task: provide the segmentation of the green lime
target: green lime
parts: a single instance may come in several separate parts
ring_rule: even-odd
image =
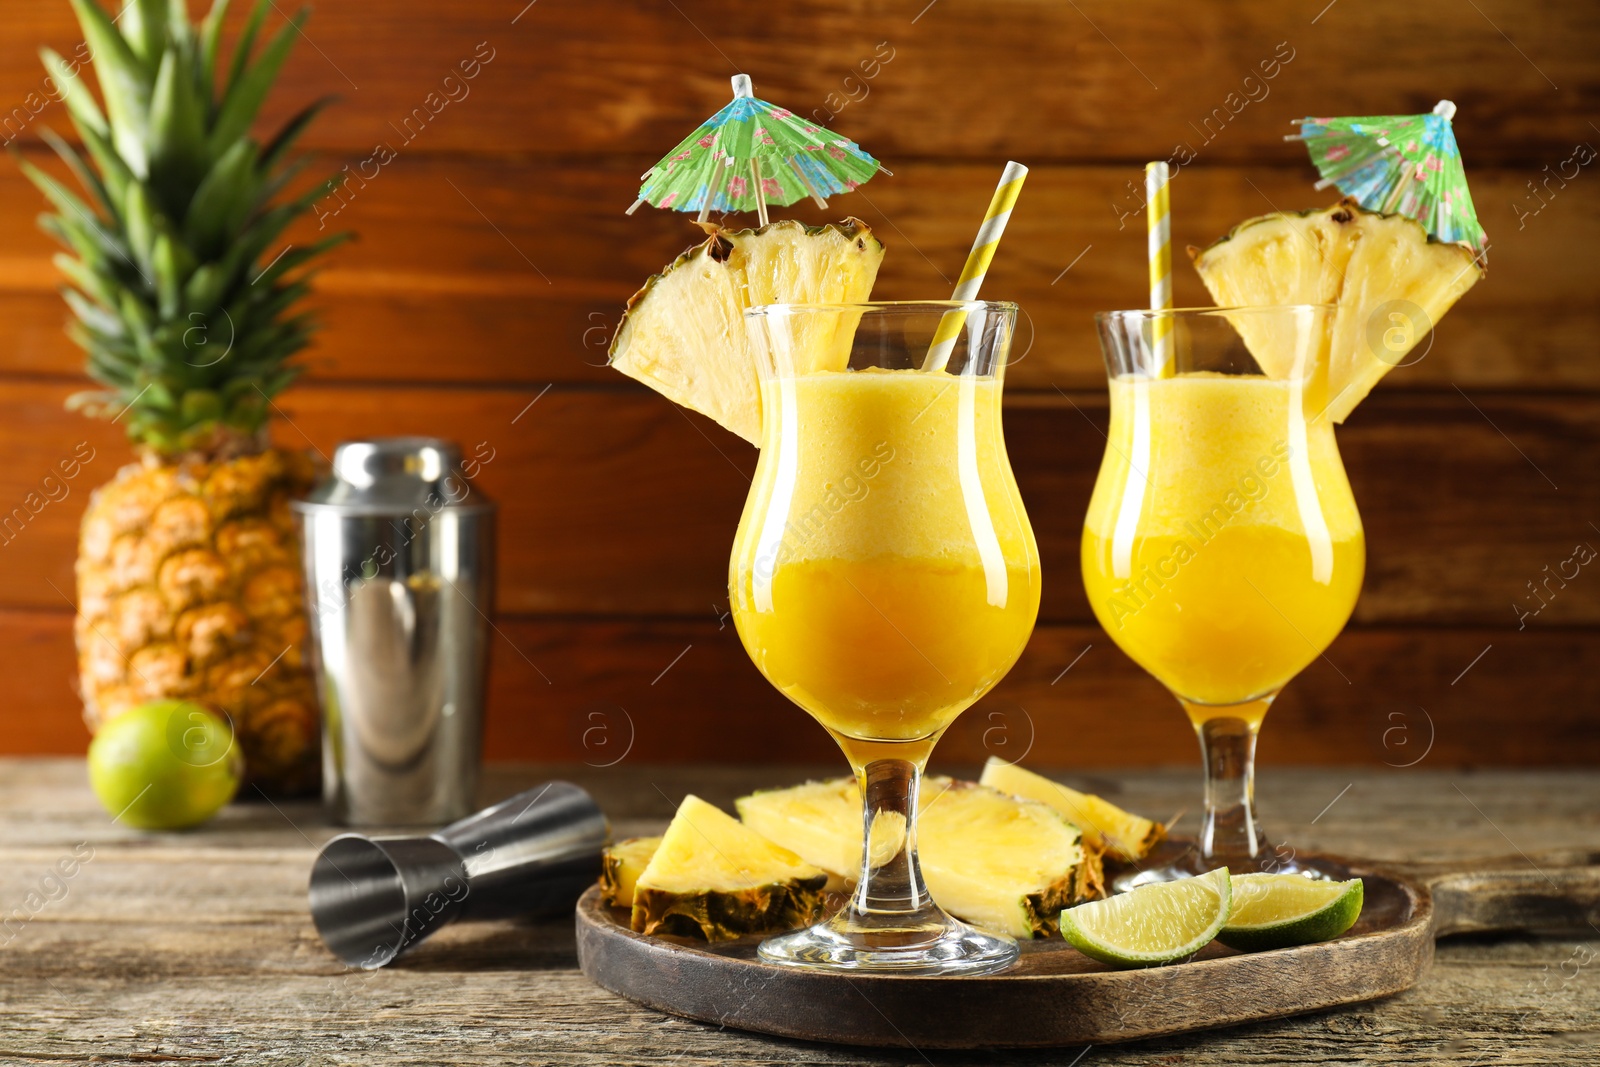
[[[1234,910],[1217,938],[1227,945],[1243,951],[1265,950],[1329,940],[1345,932],[1355,923],[1363,907],[1364,885],[1359,877],[1348,881],[1313,880],[1295,874],[1260,874],[1234,876]]]
[[[109,814],[123,823],[143,829],[178,829],[197,825],[209,819],[232,799],[240,784],[244,764],[229,724],[198,704],[176,700],[149,702],[114,718],[99,729],[88,750],[88,768],[91,787]]]
[[[1061,913],[1061,929],[1066,940],[1085,955],[1117,967],[1145,967],[1174,962],[1194,954],[1215,938],[1230,915],[1231,900],[1230,877],[1223,867],[1200,876],[1145,885],[1107,899],[1081,904]]]

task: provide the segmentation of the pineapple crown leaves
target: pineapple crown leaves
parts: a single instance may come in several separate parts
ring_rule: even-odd
[[[343,179],[336,175],[293,197],[279,197],[303,165],[289,154],[328,99],[307,105],[265,143],[252,139],[249,132],[306,18],[303,9],[257,46],[272,0],[256,0],[225,70],[221,58],[221,30],[230,0],[216,0],[198,26],[190,21],[184,0],[130,0],[115,21],[93,0],[70,0],[92,54],[101,100],[57,53],[43,48],[41,58],[60,90],[82,151],[47,129],[40,132],[83,190],[81,195],[14,152],[20,166],[54,208],[39,224],[66,249],[53,260],[66,279],[62,292],[72,314],[67,333],[88,354],[88,375],[107,390],[76,395],[68,404],[98,414],[127,413],[129,435],[139,444],[169,454],[260,435],[273,399],[300,372],[289,360],[308,343],[315,321],[296,308],[309,291],[313,261],[351,235],[343,232],[304,246],[291,246],[261,262],[289,226]]]

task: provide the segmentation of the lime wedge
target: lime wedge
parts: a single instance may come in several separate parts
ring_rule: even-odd
[[[1230,877],[1225,867],[1200,876],[1143,886],[1104,900],[1082,904],[1061,913],[1061,929],[1066,940],[1085,955],[1117,967],[1147,967],[1173,962],[1194,954],[1215,938],[1230,915],[1231,898]]]
[[[1363,882],[1359,878],[1343,881],[1312,880],[1298,875],[1261,873],[1233,876],[1233,913],[1217,938],[1231,947],[1245,951],[1265,950],[1329,940],[1347,931],[1355,922],[1363,907]]]

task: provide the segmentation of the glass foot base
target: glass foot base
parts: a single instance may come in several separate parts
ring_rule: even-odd
[[[895,931],[849,932],[828,922],[768,939],[759,946],[758,956],[767,962],[816,970],[907,975],[990,975],[1014,965],[1020,953],[1017,943],[1008,937],[986,933],[952,918],[942,926]]]
[[[1194,846],[1181,851],[1170,848],[1159,849],[1149,857],[1149,864],[1139,869],[1122,871],[1112,879],[1112,890],[1120,893],[1148,884],[1172,881],[1200,875],[1225,865],[1233,875],[1252,873],[1295,874],[1314,880],[1343,880],[1351,877],[1348,869],[1332,861],[1297,856],[1293,849],[1281,845],[1277,850],[1267,849],[1252,857],[1228,860],[1218,857],[1204,858]]]

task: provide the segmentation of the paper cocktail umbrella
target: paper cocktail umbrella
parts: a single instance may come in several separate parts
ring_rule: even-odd
[[[704,223],[712,212],[757,212],[761,225],[767,224],[767,205],[787,205],[808,196],[824,208],[828,196],[852,190],[884,168],[855,143],[789,111],[753,96],[750,78],[742,73],[731,78],[734,98],[644,175],[638,199],[627,211],[630,215],[642,204],[694,213]]]
[[[1323,179],[1316,184],[1319,189],[1334,185],[1369,210],[1406,215],[1418,221],[1440,241],[1463,244],[1480,253],[1486,249],[1486,239],[1473,206],[1451,122],[1457,108],[1446,99],[1429,114],[1332,118],[1308,117],[1299,121],[1300,134],[1285,137],[1289,140],[1303,140]]]

